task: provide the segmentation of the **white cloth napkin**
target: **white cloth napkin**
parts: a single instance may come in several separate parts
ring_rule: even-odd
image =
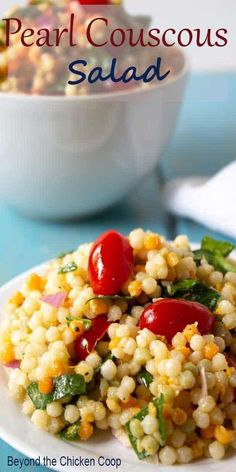
[[[175,179],[166,184],[163,190],[163,201],[167,210],[176,215],[190,218],[199,222],[210,228],[221,232],[229,236],[236,238],[236,161],[233,161],[210,179],[199,177],[192,177]]]

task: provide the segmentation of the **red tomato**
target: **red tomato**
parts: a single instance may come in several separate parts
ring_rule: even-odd
[[[108,321],[106,315],[100,315],[93,320],[91,328],[75,341],[75,352],[78,360],[85,360],[89,353],[93,351],[98,341],[102,339],[106,333],[111,322]]]
[[[211,332],[214,324],[215,318],[214,316],[207,307],[197,302],[192,302],[179,299],[162,299],[147,307],[142,314],[139,323],[141,329],[147,328],[155,334],[158,335],[165,336],[168,342],[170,342],[175,334],[182,331],[188,324],[192,324],[198,321],[198,330],[202,335]]]
[[[126,238],[121,234],[113,230],[110,230],[100,236],[95,242],[92,248],[89,258],[89,276],[91,285],[93,289],[94,293],[102,295],[113,295],[118,293],[129,278],[133,270],[134,262],[133,250],[127,238]]]
[[[113,3],[109,0],[78,0],[81,5],[109,5]]]

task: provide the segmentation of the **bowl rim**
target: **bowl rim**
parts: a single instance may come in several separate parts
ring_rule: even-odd
[[[5,99],[5,100],[9,99],[18,100],[16,101],[25,100],[28,102],[32,101],[37,103],[42,102],[54,103],[59,102],[61,103],[65,101],[70,102],[101,101],[107,101],[118,100],[124,98],[135,97],[140,95],[149,94],[156,91],[177,83],[184,79],[187,75],[189,71],[189,60],[186,54],[184,54],[180,48],[174,45],[173,49],[178,51],[181,55],[183,60],[183,64],[180,70],[172,79],[158,83],[149,87],[134,87],[127,90],[114,92],[97,93],[93,94],[81,95],[68,96],[64,95],[31,95],[31,94],[0,92],[0,100]]]

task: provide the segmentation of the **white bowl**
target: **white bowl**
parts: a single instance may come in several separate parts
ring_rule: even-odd
[[[117,202],[137,185],[140,180],[154,169],[174,129],[185,87],[187,74],[186,61],[183,57],[183,64],[180,72],[171,80],[146,89],[135,89],[124,92],[73,97],[32,96],[0,93],[0,196],[12,206],[26,214],[38,218],[69,218],[89,215],[105,208]]]

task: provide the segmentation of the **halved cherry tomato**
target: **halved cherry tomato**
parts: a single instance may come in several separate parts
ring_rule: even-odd
[[[175,334],[182,331],[188,324],[192,324],[198,321],[198,330],[202,335],[211,332],[214,324],[215,318],[214,316],[207,307],[197,302],[192,302],[179,299],[161,299],[145,309],[141,316],[139,324],[141,329],[147,328],[155,334],[163,336],[170,342]]]
[[[105,5],[110,5],[112,4],[111,0],[78,0],[78,1],[81,5],[88,6]]]
[[[96,345],[98,341],[102,339],[105,335],[111,322],[108,321],[106,315],[99,315],[93,320],[91,328],[75,341],[75,353],[78,360],[85,360],[89,354],[94,350]]]
[[[121,234],[113,230],[110,230],[101,235],[95,242],[92,248],[89,258],[89,277],[94,293],[102,295],[114,295],[118,293],[129,278],[133,270],[134,262],[133,250],[127,238],[126,238]]]

